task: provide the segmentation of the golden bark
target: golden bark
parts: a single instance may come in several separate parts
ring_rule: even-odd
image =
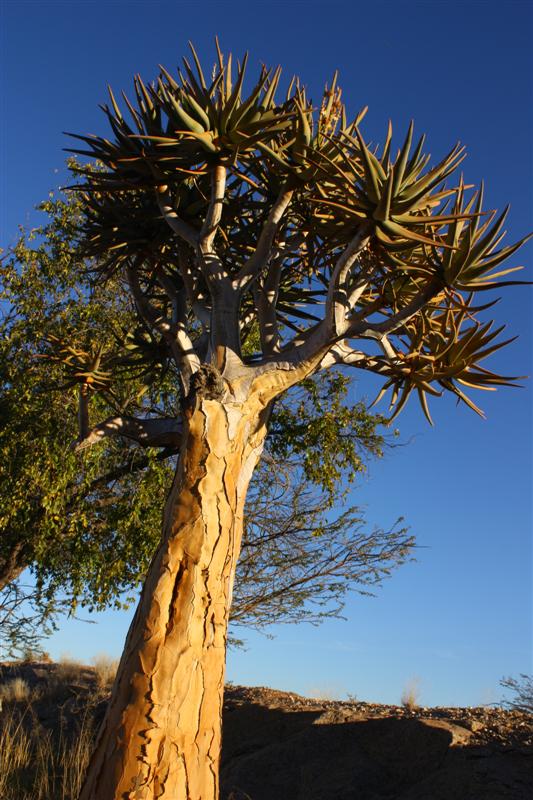
[[[244,501],[249,480],[261,452],[266,431],[264,403],[249,401],[244,405],[199,398],[188,412],[179,464],[164,513],[162,542],[149,570],[136,614],[131,625],[106,716],[99,734],[80,800],[216,800],[218,796],[218,774],[227,628],[235,569],[241,542]]]

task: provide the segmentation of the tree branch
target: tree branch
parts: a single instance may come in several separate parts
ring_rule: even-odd
[[[344,334],[347,326],[346,316],[369,283],[364,279],[359,281],[357,286],[352,288],[349,296],[346,287],[349,275],[353,265],[370,240],[368,225],[363,225],[347,246],[336,262],[329,285],[325,309],[325,322],[330,332],[333,337]]]
[[[257,282],[254,287],[254,295],[260,334],[262,351],[265,356],[273,355],[280,351],[280,338],[276,310],[281,272],[285,253],[281,249],[277,257],[272,259],[268,272],[261,286]]]
[[[198,246],[204,255],[213,253],[213,244],[217,229],[221,219],[226,187],[226,179],[227,171],[225,167],[221,165],[216,165],[213,169],[211,176],[211,197],[208,209],[198,240]]]
[[[199,267],[209,288],[213,301],[222,293],[229,282],[229,277],[213,245],[219,223],[221,218],[226,186],[226,167],[216,164],[211,174],[211,199],[197,243],[196,251]]]
[[[404,307],[381,323],[366,324],[362,321],[351,325],[345,334],[351,338],[357,336],[361,336],[371,338],[376,338],[374,334],[380,334],[383,336],[394,332],[423,308],[436,296],[442,291],[443,287],[442,281],[438,278],[433,278],[421,292],[417,295]]]
[[[367,276],[363,276],[356,287],[352,287],[348,295],[345,285],[351,269],[357,258],[369,241],[368,226],[364,225],[351,240],[336,262],[328,289],[323,320],[295,337],[286,349],[282,350],[283,362],[279,362],[278,367],[282,370],[301,369],[305,363],[310,364],[310,372],[314,372],[317,366],[349,327],[348,311],[365,290],[368,284]],[[265,365],[266,370],[275,369],[275,364]]]
[[[187,301],[185,295],[184,288],[180,291],[176,286],[170,276],[166,274],[164,270],[161,266],[157,266],[155,270],[155,275],[160,285],[168,296],[172,303],[172,324],[186,331],[187,311]]]
[[[180,420],[171,418],[140,419],[132,417],[123,417],[118,416],[109,418],[96,426],[82,439],[74,443],[71,447],[77,452],[81,451],[98,443],[106,437],[117,436],[132,440],[144,447],[168,447],[175,450],[179,449],[181,443],[182,425]]]
[[[347,339],[342,340],[336,343],[328,352],[321,361],[317,369],[327,369],[333,366],[340,366],[338,365],[350,366],[380,374],[388,372],[389,365],[393,364],[398,358],[397,354],[385,335],[377,334],[373,336],[368,337],[376,340],[383,351],[385,357],[369,355],[360,350],[354,348]]]
[[[270,257],[273,243],[284,213],[291,201],[294,191],[285,184],[280,191],[263,226],[255,251],[243,266],[233,284],[241,293],[245,291],[266,265]]]
[[[340,365],[346,365],[357,366],[368,359],[368,355],[360,351],[356,350],[349,344],[348,340],[343,340],[336,343],[327,353],[319,363],[318,369],[327,369],[333,366]]]
[[[196,251],[199,266],[211,294],[212,304],[209,325],[210,340],[208,350],[214,357],[216,365],[220,370],[227,362],[230,350],[240,359],[240,343],[238,313],[238,294],[233,290],[231,281],[214,247],[214,241],[221,218],[226,188],[227,168],[219,164],[214,167],[211,174],[211,199],[200,235]]]
[[[369,324],[362,320],[350,325],[346,331],[344,341],[331,341],[328,334],[326,317],[297,347],[290,347],[281,353],[283,360],[272,360],[256,366],[257,374],[279,370],[277,378],[278,391],[287,389],[303,377],[320,369],[339,364],[351,365],[380,374],[387,373],[388,366],[396,360],[397,356],[386,335],[395,331],[423,308],[432,299],[442,291],[442,282],[437,278],[433,278],[421,292],[407,305],[382,323]],[[384,357],[370,356],[349,346],[348,340],[356,337],[376,340],[384,353]]]
[[[194,347],[184,327],[179,325],[175,326],[167,319],[158,313],[142,292],[136,271],[128,265],[127,274],[129,284],[140,314],[144,318],[148,325],[161,334],[169,346],[176,365],[179,369],[184,389],[187,390],[190,378],[199,368],[200,362],[195,352]]]
[[[173,305],[173,315],[171,333],[179,347],[181,363],[185,365],[186,371],[184,377],[188,380],[200,368],[200,360],[195,351],[195,347],[187,332],[187,309],[186,302],[183,292],[179,292],[174,285],[171,279],[160,266],[156,270],[156,276],[158,281],[169,297]]]
[[[178,261],[180,272],[187,294],[189,302],[195,315],[202,325],[205,332],[210,324],[210,312],[206,304],[205,299],[198,291],[197,286],[197,281],[195,281],[192,271],[183,254],[178,250]]]
[[[163,217],[173,231],[182,239],[194,248],[198,245],[199,236],[198,232],[192,227],[180,219],[173,207],[170,193],[168,189],[162,191],[156,190],[156,195],[159,208]]]

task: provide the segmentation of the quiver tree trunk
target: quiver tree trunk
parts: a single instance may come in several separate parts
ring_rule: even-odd
[[[266,410],[259,405],[223,404],[217,400],[198,399],[188,413],[179,463],[164,513],[162,542],[149,570],[136,614],[131,624],[106,717],[102,726],[79,800],[215,800],[218,796],[218,775],[227,629],[234,575],[241,542],[244,501],[249,481],[263,447]]]

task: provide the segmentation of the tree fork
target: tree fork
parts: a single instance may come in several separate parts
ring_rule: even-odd
[[[105,719],[101,727],[80,800],[154,800],[161,797],[176,800],[214,800],[219,794],[218,777],[227,628],[235,570],[241,542],[244,502],[249,481],[262,449],[265,435],[265,407],[259,402],[227,403],[197,395],[187,410],[182,452],[164,513],[162,542],[153,560],[128,636]]]

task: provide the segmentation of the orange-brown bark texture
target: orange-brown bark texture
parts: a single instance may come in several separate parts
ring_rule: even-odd
[[[233,580],[241,542],[244,501],[249,480],[261,452],[266,431],[260,403],[228,404],[201,398],[189,412],[180,460],[164,513],[162,541],[152,563],[128,637],[105,720],[104,720],[79,800],[216,800],[219,794],[218,775],[227,629]]]

